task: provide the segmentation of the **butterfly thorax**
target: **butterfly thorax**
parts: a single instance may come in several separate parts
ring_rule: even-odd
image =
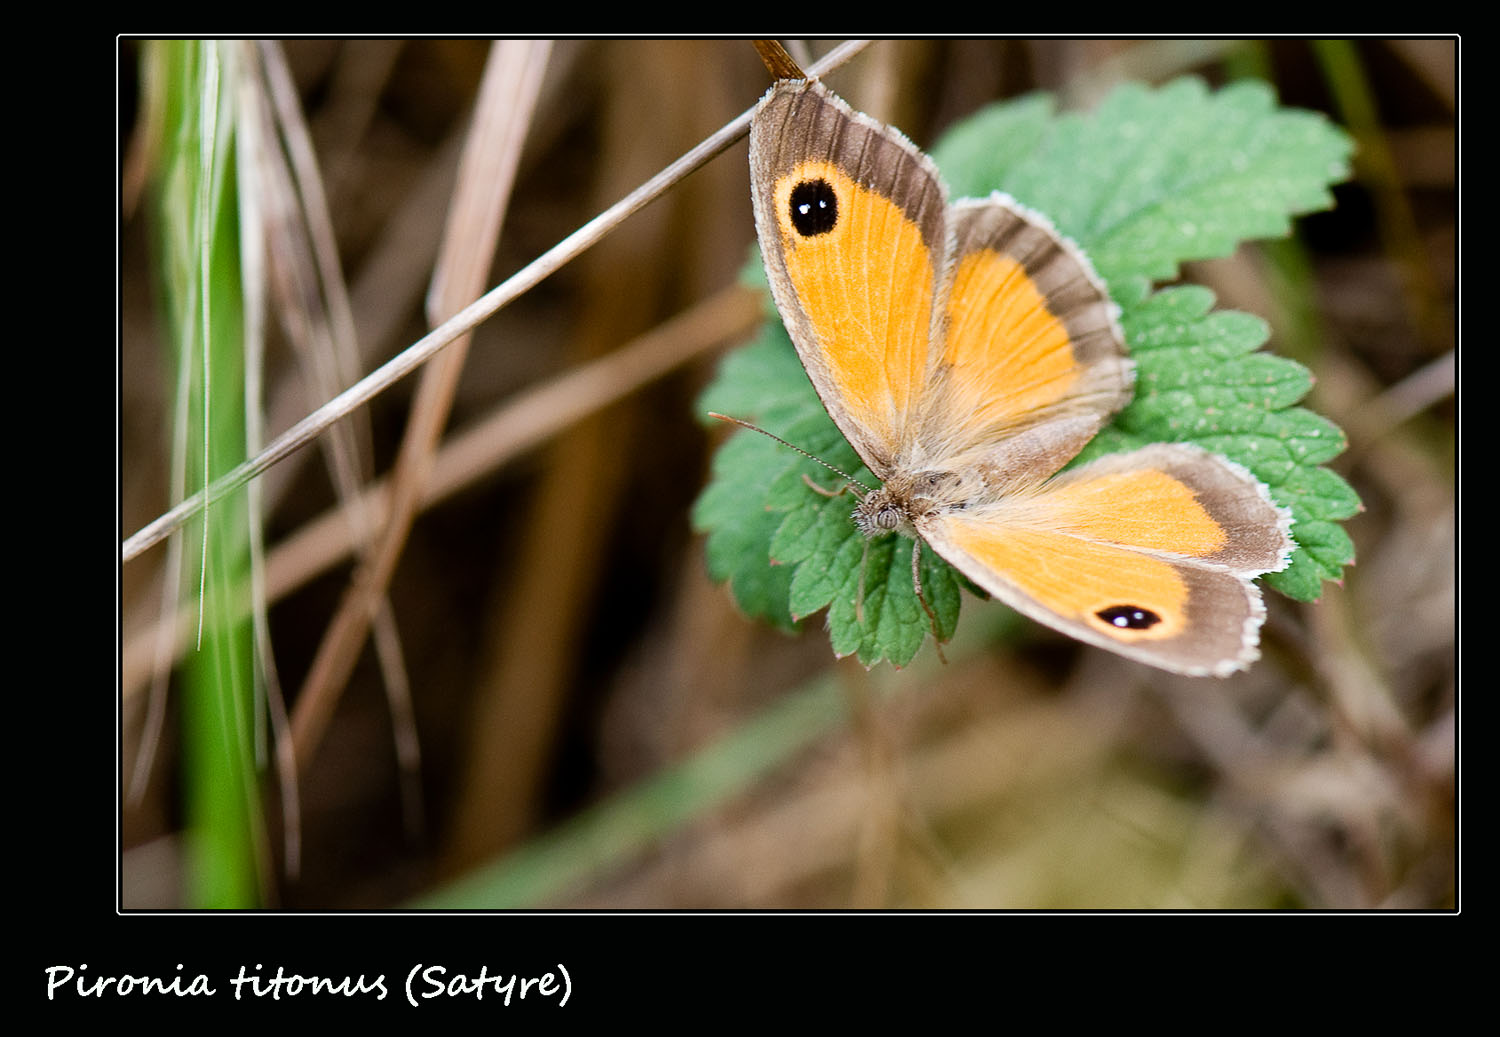
[[[862,534],[871,538],[896,531],[907,536],[916,536],[916,527],[924,519],[939,512],[961,510],[966,507],[968,498],[960,475],[953,472],[895,473],[883,486],[866,495],[853,512],[853,520]]]

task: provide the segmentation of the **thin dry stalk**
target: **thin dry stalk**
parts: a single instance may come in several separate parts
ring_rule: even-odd
[[[188,519],[301,448],[328,427],[417,369],[456,339],[522,295],[603,238],[619,224],[746,134],[754,112],[751,107],[622,199],[579,228],[521,270],[382,366],[287,430],[258,455],[242,463],[203,490],[179,503],[122,542],[121,562],[129,562],[182,526]],[[839,46],[808,70],[813,74],[823,74],[842,65],[868,45],[868,41],[851,41]]]
[[[267,100],[262,163],[269,216],[265,226],[276,305],[287,338],[301,362],[305,380],[317,395],[326,397],[351,380],[360,367],[355,324],[338,255],[331,217],[313,147],[281,47],[266,41],[255,48]],[[370,465],[368,416],[362,412],[335,427],[321,445],[346,522],[356,540],[366,542],[373,526],[361,506],[360,486]],[[382,595],[372,609],[382,679],[393,705],[398,743],[413,736],[411,725],[398,719],[410,716],[408,680],[390,602]],[[289,733],[281,726],[276,733],[283,800],[292,811],[297,804],[295,753]],[[287,871],[295,876],[300,868],[300,835],[295,824],[286,825]],[[263,665],[271,692],[275,694],[274,663],[266,650]],[[284,707],[277,701],[272,716],[284,720]],[[265,603],[256,595],[256,615],[263,616]]]
[[[420,503],[424,509],[483,479],[513,459],[543,443],[592,414],[725,343],[745,337],[762,318],[759,294],[734,284],[608,354],[522,392],[446,442],[437,457]],[[269,603],[276,602],[347,558],[356,546],[342,508],[334,508],[311,521],[274,548],[267,557],[266,596]],[[151,645],[164,628],[173,630],[177,655],[187,643],[192,617],[180,613],[129,637],[122,652],[122,689],[127,700],[139,693],[150,671]],[[383,479],[366,487],[361,504],[372,523],[384,523],[389,491]]]
[[[429,316],[436,324],[458,307],[455,300],[472,298],[485,281],[551,46],[534,40],[497,43],[491,52],[469,145],[461,162],[457,197],[450,212],[448,240],[429,301]],[[424,374],[391,481],[388,517],[378,541],[364,560],[354,584],[326,632],[298,699],[293,719],[293,738],[298,756],[305,759],[317,744],[363,645],[367,631],[393,573],[430,474],[437,443],[447,419],[470,339],[467,333]],[[405,756],[414,759],[415,739],[403,739]]]

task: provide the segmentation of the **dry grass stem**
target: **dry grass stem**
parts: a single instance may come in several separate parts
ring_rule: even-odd
[[[493,44],[468,146],[459,166],[459,181],[449,219],[447,240],[429,298],[429,317],[437,324],[459,307],[455,301],[474,297],[486,279],[546,65],[551,44],[537,41],[509,41]],[[362,648],[371,620],[389,610],[380,606],[429,476],[437,443],[447,420],[470,340],[467,333],[425,370],[391,480],[386,521],[360,566],[353,584],[328,628],[299,695],[293,717],[293,740],[299,758],[312,752]],[[410,773],[415,774],[416,739],[408,737],[402,741]],[[410,715],[409,700],[395,706],[398,715]]]
[[[527,390],[447,440],[438,454],[421,500],[423,508],[439,503],[599,410],[710,351],[751,332],[762,316],[761,299],[743,286],[733,285],[607,355]],[[265,596],[272,604],[344,560],[357,548],[343,509],[335,508],[313,520],[268,552]],[[128,700],[139,692],[150,671],[152,646],[164,631],[171,631],[174,657],[185,645],[192,617],[181,614],[145,628],[126,638],[122,659],[122,691]],[[363,491],[361,505],[373,525],[384,521],[389,493],[387,481],[378,479]]]
[[[452,342],[557,271],[601,239],[615,227],[747,133],[753,111],[751,107],[631,193],[593,218],[510,278],[468,306],[388,362],[291,427],[254,458],[248,459],[205,489],[184,500],[124,540],[121,559],[127,563],[183,525],[186,520],[301,448],[331,425],[416,370]],[[810,70],[816,75],[838,67],[865,47],[866,41],[852,41],[838,47]]]

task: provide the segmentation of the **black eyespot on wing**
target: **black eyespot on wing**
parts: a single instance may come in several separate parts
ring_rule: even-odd
[[[1130,605],[1119,605],[1100,610],[1096,614],[1099,618],[1111,626],[1121,629],[1142,630],[1147,629],[1161,622],[1161,617],[1150,610]]]
[[[832,185],[820,178],[802,181],[792,188],[789,201],[791,222],[795,230],[805,238],[832,231],[839,218],[837,196]]]

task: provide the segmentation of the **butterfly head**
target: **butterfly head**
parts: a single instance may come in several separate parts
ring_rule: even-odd
[[[918,535],[917,527],[922,520],[940,511],[962,510],[965,505],[962,498],[960,480],[956,473],[936,472],[922,472],[914,474],[897,473],[878,489],[865,494],[853,513],[853,521],[862,534],[871,538],[895,531],[911,538]]]
[[[873,538],[897,530],[909,536],[914,533],[906,501],[898,497],[886,486],[865,495],[853,512],[853,519],[857,527],[866,538]]]

